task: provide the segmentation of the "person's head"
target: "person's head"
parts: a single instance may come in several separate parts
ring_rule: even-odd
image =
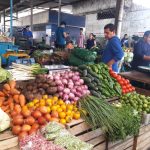
[[[93,35],[93,39],[96,39],[96,35]]]
[[[65,34],[68,36],[71,34],[68,32]]]
[[[94,38],[94,34],[92,33],[90,33],[89,38],[89,39],[93,39]]]
[[[29,31],[30,26],[26,26],[26,30]]]
[[[150,31],[146,31],[144,34],[143,39],[144,37],[144,41],[150,44]]]
[[[62,21],[60,24],[60,26],[65,28],[66,26],[66,22]]]
[[[84,33],[83,32],[83,28],[80,28],[80,34]]]
[[[126,34],[124,34],[124,38],[127,39],[128,37],[128,35]]]
[[[107,24],[104,28],[104,35],[106,39],[111,39],[114,35],[115,37],[115,25],[113,24]]]

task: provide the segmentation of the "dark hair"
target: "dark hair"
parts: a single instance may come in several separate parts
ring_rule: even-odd
[[[124,36],[127,36],[127,34],[124,34]]]
[[[80,31],[83,31],[83,28],[80,28]]]
[[[108,29],[112,32],[115,31],[115,25],[110,23],[110,24],[105,25],[104,29]]]
[[[148,37],[150,35],[150,31],[146,31],[144,34],[144,37]]]
[[[26,28],[29,28],[31,26],[27,25]]]
[[[61,25],[65,25],[66,27],[66,22],[63,21],[59,24]]]

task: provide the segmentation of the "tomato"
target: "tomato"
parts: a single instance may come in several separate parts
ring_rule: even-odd
[[[22,110],[22,115],[25,117],[29,117],[31,114],[30,110],[24,110],[23,112]]]
[[[36,122],[35,121],[34,117],[30,116],[26,118],[28,119],[25,120],[25,123],[29,124],[27,125],[32,125]]]
[[[112,77],[117,78],[117,74],[115,73],[114,72]]]
[[[38,119],[38,123],[41,125],[45,125],[46,123],[46,119],[43,117],[39,117]]]
[[[135,91],[135,87],[132,87],[132,90]]]
[[[31,126],[27,124],[25,124],[23,125],[21,130],[27,132],[31,130]]]
[[[32,129],[29,131],[29,135],[33,134],[37,132],[37,129],[30,128]]]
[[[51,118],[50,114],[45,114],[44,117],[46,120],[47,121],[49,122]]]
[[[13,126],[12,130],[13,134],[18,135],[21,131],[21,126],[17,125],[18,126]]]
[[[33,112],[32,115],[33,117],[37,119],[38,118],[42,116],[41,112],[37,110]]]
[[[119,83],[120,85],[124,85],[124,81],[123,83],[122,79]]]
[[[122,90],[122,93],[125,94],[126,92],[126,90]]]
[[[126,81],[127,83],[131,83],[130,82],[127,78]]]
[[[132,86],[128,84],[127,83],[126,87],[129,88]]]
[[[126,90],[127,87],[124,85],[122,87],[123,90]]]
[[[121,81],[121,76],[119,74],[116,79],[118,80],[116,81]]]
[[[52,111],[51,113],[51,117],[58,118],[58,112],[56,111]]]

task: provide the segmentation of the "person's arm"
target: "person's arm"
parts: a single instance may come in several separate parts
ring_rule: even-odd
[[[63,33],[64,38],[68,37],[67,36],[66,32],[63,32]]]
[[[106,64],[111,68],[114,63],[121,60],[123,58],[124,54],[123,50],[122,50],[120,41],[115,39],[115,40],[112,41],[111,44],[112,51],[114,55],[113,59],[112,59]]]
[[[150,61],[150,56],[148,56],[144,55],[143,58],[144,60],[149,61]]]

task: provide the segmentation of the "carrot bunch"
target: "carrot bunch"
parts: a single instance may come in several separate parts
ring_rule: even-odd
[[[21,111],[21,106],[22,108],[25,104],[26,103],[25,96],[22,94],[16,89],[16,81],[10,80],[12,81],[10,81],[7,83],[3,85],[3,89],[0,92],[0,108],[10,116],[13,111],[20,113]]]

